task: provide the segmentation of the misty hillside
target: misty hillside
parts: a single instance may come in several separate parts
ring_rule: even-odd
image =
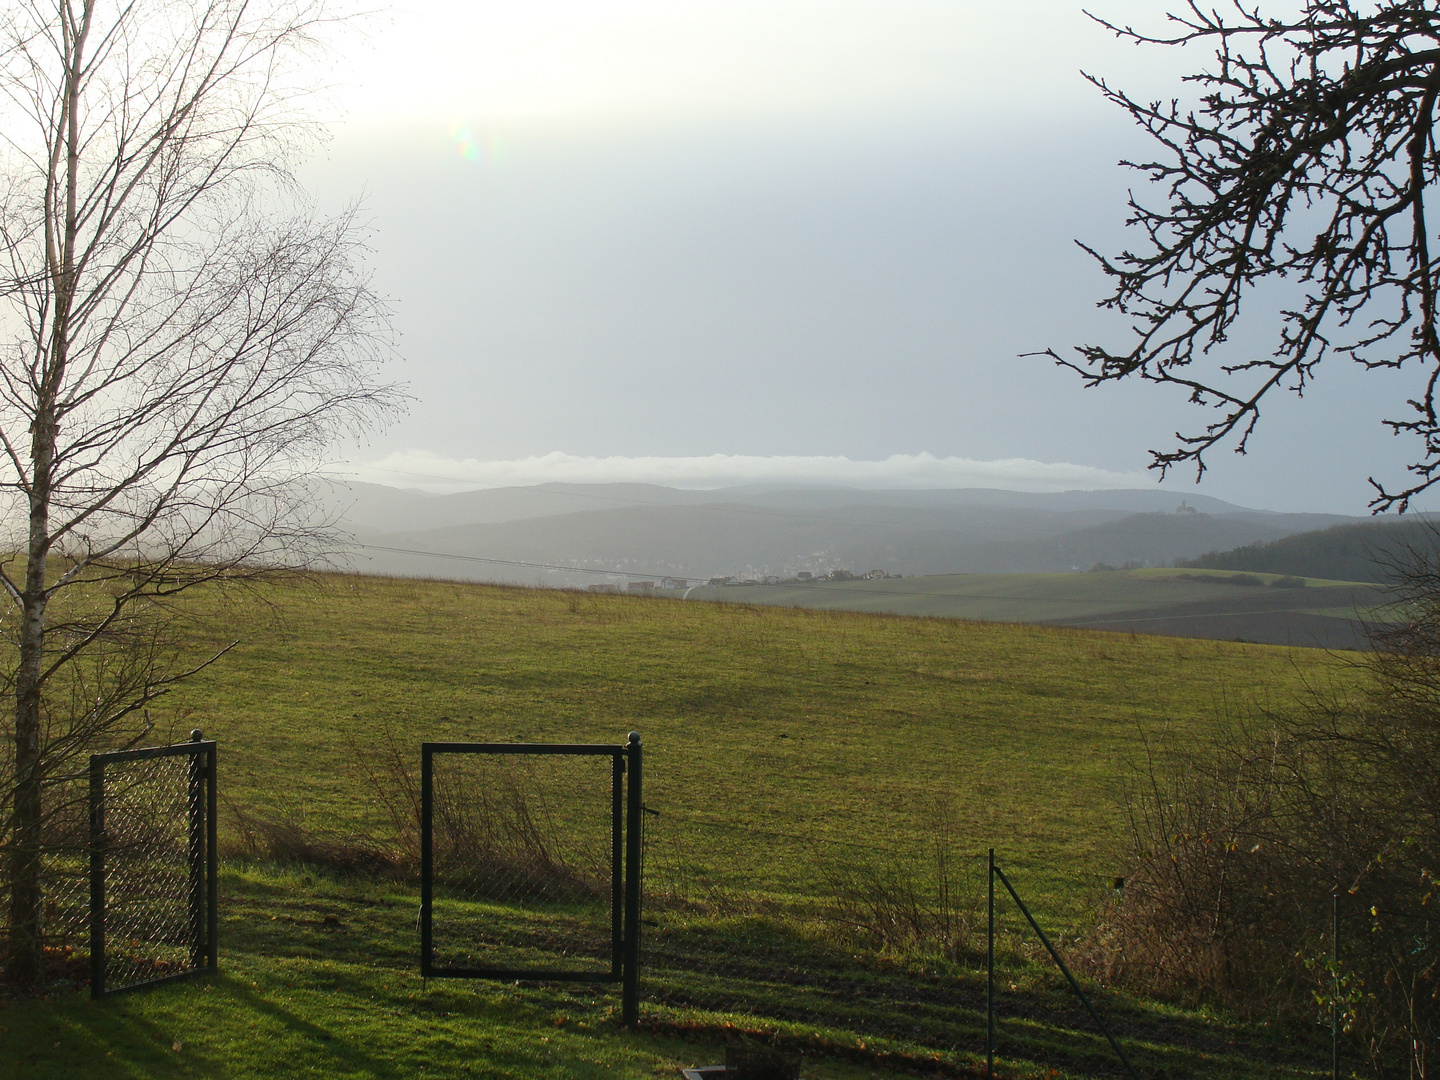
[[[1307,532],[1266,543],[1252,544],[1229,550],[1214,550],[1180,563],[1186,567],[1287,574],[1336,580],[1383,583],[1387,580],[1387,568],[1409,548],[1428,548],[1436,545],[1435,525],[1430,518],[1417,517],[1401,520],[1376,520],[1338,525],[1319,531]]]
[[[1097,565],[1166,567],[1199,551],[1251,545],[1280,538],[1311,526],[1312,519],[1330,520],[1321,515],[1268,515],[1249,512],[1236,512],[1220,515],[1159,513],[1137,514],[1070,530],[1058,535],[1016,544],[994,545],[966,554],[967,567],[957,572],[1016,573],[1047,571],[1087,570]],[[1238,537],[1254,538],[1237,542]]]
[[[1031,493],[989,489],[876,490],[752,486],[710,490],[688,490],[641,483],[577,484],[552,483],[532,486],[488,489],[442,495],[357,482],[338,487],[330,495],[330,507],[353,526],[382,531],[427,530],[472,524],[493,524],[605,509],[641,506],[690,506],[732,504],[773,511],[809,513],[842,509],[855,505],[914,510],[984,508],[1047,512],[1098,511],[1112,518],[1134,513],[1171,512],[1182,503],[1208,514],[1255,513],[1214,498],[1192,495],[1181,498],[1161,490],[1126,490]]]
[[[337,504],[358,543],[352,554],[354,568],[366,572],[557,585],[667,576],[695,581],[728,576],[753,579],[846,569],[858,573],[879,569],[893,575],[1084,570],[1098,563],[1163,566],[1208,552],[1261,544],[1354,519],[1331,515],[1277,514],[1240,508],[1214,499],[1187,496],[1185,501],[1159,490],[1035,494],[987,490],[887,491],[767,488],[689,491],[642,484],[549,485],[437,495],[357,484]]]
[[[621,483],[585,485],[557,484],[489,489],[442,495],[355,482],[332,493],[331,506],[350,526],[377,531],[428,530],[465,525],[494,524],[621,507],[656,505],[690,505],[714,500],[715,492],[674,489],[657,485]]]

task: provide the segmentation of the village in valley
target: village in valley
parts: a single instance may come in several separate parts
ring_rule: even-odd
[[[800,586],[818,584],[901,578],[902,574],[892,574],[880,569],[873,569],[860,574],[844,569],[837,569],[824,573],[801,571],[787,578],[779,575],[742,576],[732,575],[695,579],[666,575],[656,580],[634,580],[623,585],[611,583],[590,584],[587,588],[588,592],[602,594],[628,593],[645,595],[683,590],[694,586],[721,587],[768,585],[783,585]]]

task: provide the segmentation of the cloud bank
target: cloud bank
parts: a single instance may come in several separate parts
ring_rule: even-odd
[[[491,461],[445,458],[422,451],[395,452],[375,462],[349,462],[333,471],[350,480],[443,493],[471,489],[561,483],[648,483],[686,489],[710,489],[752,484],[901,489],[950,488],[989,488],[1033,492],[1151,487],[1155,478],[1143,472],[1117,472],[1084,465],[1017,458],[985,461],[958,457],[938,457],[930,453],[892,455],[882,460],[854,460],[841,456],[762,456],[717,454],[706,456],[583,457],[559,452],[519,459]]]

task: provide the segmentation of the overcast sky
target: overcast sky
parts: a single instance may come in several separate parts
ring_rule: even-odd
[[[407,486],[619,479],[701,486],[758,481],[1059,489],[1153,484],[1145,452],[1201,419],[1161,388],[1140,385],[1083,391],[1076,376],[1019,353],[1122,335],[1094,306],[1106,283],[1073,239],[1114,250],[1123,239],[1124,191],[1140,180],[1114,163],[1142,147],[1126,120],[1082,81],[1082,67],[1142,93],[1181,93],[1180,75],[1208,60],[1194,50],[1136,50],[1095,27],[1071,0],[823,0],[471,1],[400,8],[376,22],[367,44],[348,43],[334,74],[341,113],[329,148],[304,173],[324,207],[360,197],[371,228],[376,285],[395,302],[404,363],[395,370],[415,397],[408,417],[369,445],[346,452],[354,477]],[[1409,448],[1378,425],[1410,391],[1403,376],[1386,380],[1336,367],[1303,400],[1271,407],[1247,458],[1218,453],[1199,492],[1269,509],[1364,512],[1370,473],[1399,483]],[[1094,11],[1157,26],[1158,0],[1094,0]],[[1173,482],[1178,497],[1194,489],[1190,473]]]

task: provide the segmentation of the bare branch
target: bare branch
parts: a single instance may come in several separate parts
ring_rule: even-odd
[[[1215,66],[1185,79],[1198,92],[1195,104],[1137,100],[1096,77],[1089,80],[1155,140],[1161,152],[1154,160],[1123,163],[1145,175],[1161,200],[1155,207],[1131,194],[1128,224],[1144,236],[1144,245],[1110,258],[1083,244],[1115,286],[1100,306],[1132,317],[1133,338],[1124,350],[1091,343],[1056,361],[1081,373],[1087,385],[1134,377],[1184,386],[1192,403],[1216,410],[1219,417],[1152,454],[1152,466],[1163,472],[1188,462],[1203,473],[1206,453],[1223,444],[1243,453],[1266,398],[1278,390],[1302,393],[1325,358],[1336,353],[1368,367],[1416,367],[1425,372],[1425,389],[1389,427],[1422,440],[1413,482],[1394,492],[1377,482],[1373,510],[1404,509],[1412,498],[1440,480],[1440,428],[1435,399],[1440,352],[1436,313],[1439,270],[1430,252],[1426,198],[1440,180],[1434,128],[1440,89],[1440,14],[1421,0],[1384,0],[1362,14],[1350,0],[1307,0],[1298,16],[1281,20],[1234,0],[1222,9],[1191,2],[1169,17],[1173,33],[1151,34],[1091,16],[1122,38],[1145,45],[1209,45]],[[1287,287],[1295,300],[1280,312],[1274,347],[1268,355],[1237,354],[1229,336],[1260,285]]]

